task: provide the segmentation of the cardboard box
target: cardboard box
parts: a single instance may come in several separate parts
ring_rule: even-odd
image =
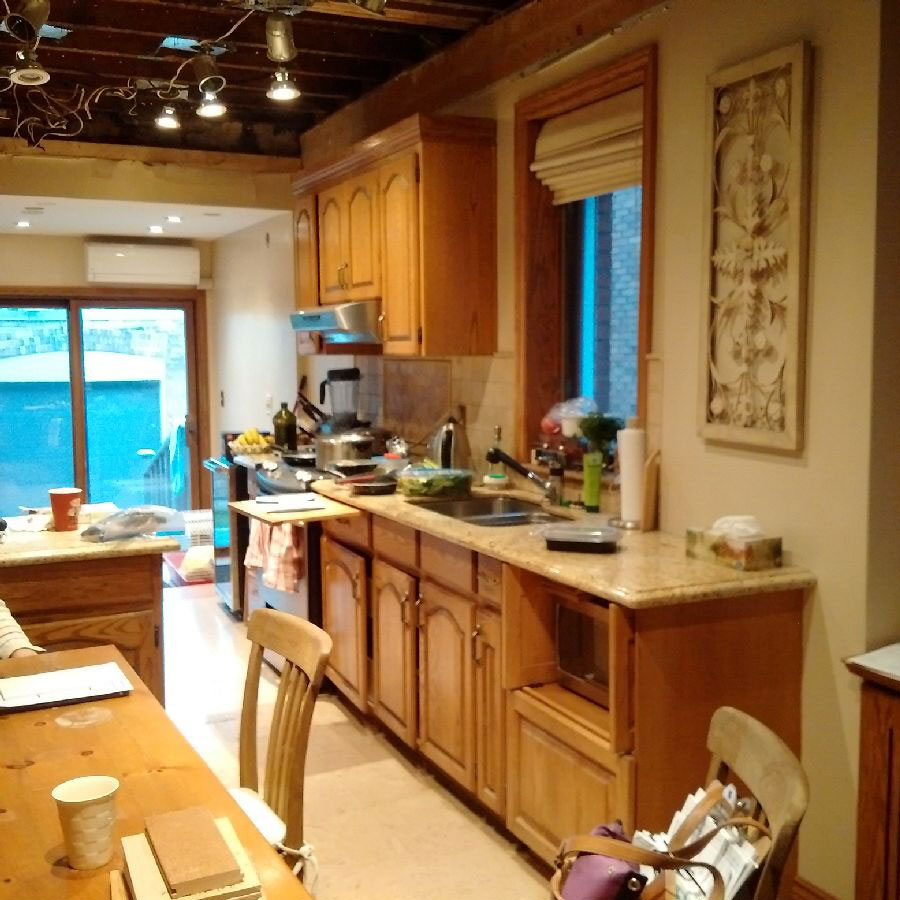
[[[730,539],[718,533],[703,529],[688,528],[686,536],[686,552],[688,557],[711,562],[741,571],[757,571],[780,567],[782,563],[782,539],[778,537],[761,537]]]

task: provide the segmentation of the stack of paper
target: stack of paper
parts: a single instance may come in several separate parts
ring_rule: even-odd
[[[0,679],[0,710],[26,710],[124,695],[133,690],[130,682],[115,661],[107,663],[22,676],[13,676]]]

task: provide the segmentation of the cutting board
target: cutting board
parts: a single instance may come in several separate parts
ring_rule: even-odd
[[[645,463],[644,472],[643,506],[641,520],[641,531],[644,532],[657,530],[659,487],[660,461],[661,454],[658,449],[648,457]]]

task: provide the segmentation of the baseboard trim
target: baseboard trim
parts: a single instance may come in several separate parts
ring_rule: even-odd
[[[803,879],[798,877],[794,881],[791,894],[791,900],[837,900],[832,895]]]

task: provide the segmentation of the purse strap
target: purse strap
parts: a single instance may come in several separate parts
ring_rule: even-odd
[[[550,886],[554,900],[563,900],[561,892],[564,879],[576,857],[584,853],[610,857],[638,865],[645,865],[664,870],[677,870],[689,867],[701,868],[711,873],[713,880],[713,889],[708,900],[724,900],[725,894],[724,880],[718,870],[710,864],[637,847],[625,841],[591,835],[582,835],[569,838],[562,843],[557,861],[557,869],[551,879]]]

